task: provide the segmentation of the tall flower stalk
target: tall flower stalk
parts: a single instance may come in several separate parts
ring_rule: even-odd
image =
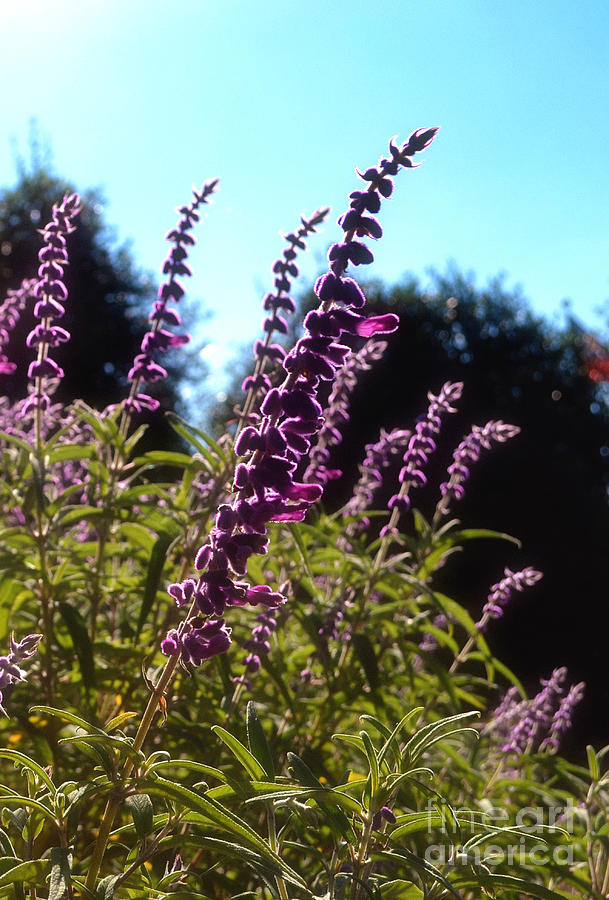
[[[291,279],[296,278],[299,272],[296,262],[298,252],[306,249],[305,239],[316,231],[316,226],[323,223],[329,211],[329,207],[316,210],[308,220],[301,216],[301,224],[296,231],[285,235],[286,244],[281,257],[273,262],[272,270],[274,277],[274,291],[265,294],[262,302],[266,315],[263,322],[264,340],[255,342],[254,349],[255,367],[252,375],[247,376],[242,385],[242,390],[247,392],[243,407],[239,414],[237,435],[248,422],[257,400],[271,388],[271,381],[265,373],[266,365],[269,360],[275,364],[281,361],[285,355],[285,351],[280,345],[271,343],[273,334],[277,332],[283,335],[288,334],[288,323],[284,315],[295,312],[296,306],[290,294],[291,286]]]
[[[45,480],[44,415],[51,405],[50,396],[64,373],[48,352],[70,339],[69,333],[55,322],[65,314],[65,304],[68,294],[63,278],[68,261],[66,238],[74,229],[73,220],[80,211],[80,197],[75,193],[65,195],[61,203],[53,206],[51,220],[42,231],[44,244],[39,253],[38,279],[32,290],[36,301],[33,314],[38,321],[27,337],[27,347],[36,349],[36,358],[28,367],[31,393],[21,405],[20,418],[33,416],[35,451],[33,457],[33,466],[39,487],[36,491],[36,523],[33,535],[39,556],[39,594],[43,625],[45,653],[45,669],[44,673],[48,700],[53,701],[55,690],[55,678],[53,658],[54,620],[53,589],[50,576],[47,544],[48,531],[45,525],[44,484]]]
[[[179,314],[170,304],[179,302],[186,292],[178,279],[193,274],[186,262],[189,247],[195,245],[195,239],[190,232],[200,218],[199,207],[209,203],[209,198],[216,190],[218,179],[210,179],[203,184],[200,190],[193,189],[191,203],[178,208],[180,217],[175,227],[168,232],[166,239],[172,246],[162,268],[162,273],[168,277],[161,286],[149,318],[151,326],[142,339],[140,352],[135,358],[128,374],[131,385],[128,397],[123,401],[120,432],[124,438],[127,434],[132,415],[146,409],[155,411],[160,402],[141,390],[143,384],[152,384],[167,377],[167,370],[154,359],[154,352],[165,352],[170,348],[182,346],[191,340],[188,334],[174,334],[163,327],[169,325],[178,326],[182,323]]]
[[[476,627],[480,633],[485,632],[490,621],[501,617],[514,592],[522,592],[526,587],[534,585],[543,577],[542,573],[528,566],[518,572],[512,572],[507,566],[504,571],[504,577],[491,587],[487,600],[484,606],[480,620],[476,623]],[[453,661],[449,672],[453,673],[467,658],[470,651],[475,643],[475,639],[471,636]]]
[[[37,301],[34,307],[34,315],[39,322],[27,336],[27,346],[36,349],[36,358],[28,367],[28,377],[32,383],[33,389],[20,414],[23,418],[31,412],[35,414],[35,435],[37,450],[41,452],[43,436],[42,431],[42,413],[50,406],[50,394],[49,381],[63,378],[64,371],[49,355],[49,350],[69,340],[70,334],[55,322],[65,315],[65,303],[68,294],[63,278],[68,259],[65,237],[74,230],[73,220],[80,211],[80,198],[77,194],[65,195],[61,204],[53,206],[51,220],[42,231],[44,245],[39,252],[38,280],[33,289],[33,294]]]

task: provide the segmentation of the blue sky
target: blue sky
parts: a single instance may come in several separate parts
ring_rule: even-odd
[[[24,0],[4,5],[0,45],[0,82],[3,86],[0,184],[15,182],[11,137],[26,149],[29,119],[34,116],[51,141],[56,172],[84,188],[101,185],[107,199],[106,216],[142,267],[156,273],[167,251],[162,237],[175,221],[174,206],[189,200],[191,187],[214,175],[222,178],[217,198],[199,228],[189,293],[215,315],[204,327],[210,363],[220,365],[238,345],[257,336],[261,319],[260,298],[271,283],[270,266],[284,246],[279,233],[296,228],[300,215],[329,204],[333,211],[323,234],[312,240],[303,269],[303,286],[323,267],[326,246],[339,235],[335,223],[357,181],[353,168],[374,165],[392,135],[405,139],[417,126],[440,125],[442,129],[419,170],[400,173],[394,196],[380,211],[385,233],[365,274],[393,282],[412,271],[424,281],[427,266],[443,269],[449,259],[476,273],[478,284],[503,271],[508,285],[520,284],[536,310],[560,319],[561,301],[570,297],[576,315],[598,328],[603,322],[594,312],[609,296],[609,64],[609,4],[604,0],[385,0],[381,2],[314,0],[302,4],[273,0],[179,0]]]

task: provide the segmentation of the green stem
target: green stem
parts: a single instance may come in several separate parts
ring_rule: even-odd
[[[99,831],[87,874],[85,885],[88,890],[94,891],[98,875],[102,864],[110,834],[117,814],[123,802],[122,792],[108,799],[101,821]],[[140,750],[146,738],[163,697],[173,677],[181,656],[177,654],[168,659],[150,696],[133,743],[135,751]],[[134,762],[130,757],[124,764],[121,776],[123,782],[129,777],[134,767]]]

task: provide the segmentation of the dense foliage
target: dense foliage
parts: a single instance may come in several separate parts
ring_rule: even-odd
[[[264,331],[237,426],[216,441],[172,414],[169,421],[191,452],[139,451],[141,411],[157,406],[147,387],[166,377],[158,355],[187,342],[175,329],[194,227],[217,182],[207,182],[180,211],[149,326],[129,372],[129,394],[105,409],[56,401],[63,372],[54,351],[70,337],[62,321],[71,300],[64,284],[67,237],[77,226],[80,200],[74,193],[58,200],[43,231],[38,280],[29,289],[24,311],[30,316],[28,396],[3,406],[0,559],[0,637],[8,651],[0,660],[2,792],[0,798],[0,898],[307,898],[321,900],[390,898],[606,896],[609,882],[605,756],[589,748],[587,767],[562,759],[558,752],[583,691],[557,660],[531,694],[492,650],[507,604],[521,605],[520,592],[538,591],[541,574],[511,536],[456,519],[469,490],[470,470],[520,430],[493,408],[489,421],[473,425],[459,413],[469,385],[433,377],[410,385],[419,417],[388,426],[360,449],[360,476],[342,506],[331,514],[319,504],[325,486],[336,477],[329,452],[340,443],[357,378],[371,378],[399,319],[385,309],[366,316],[364,294],[346,269],[373,259],[365,239],[382,236],[376,215],[397,174],[433,141],[437,129],[420,129],[365,173],[339,223],[344,235],[329,251],[329,269],[314,285],[320,306],[306,316],[304,334],[288,353],[271,336],[287,332],[297,254],[326,211],[318,211],[292,235],[274,267],[274,288],[264,299]],[[498,567],[485,590],[462,601],[445,565],[459,548],[494,543],[518,562]],[[460,423],[447,470],[432,468],[447,439],[451,419]],[[3,327],[10,332],[11,303],[6,301]],[[419,510],[418,496],[432,498],[429,509]]]

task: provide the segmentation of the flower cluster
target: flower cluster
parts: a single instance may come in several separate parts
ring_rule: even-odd
[[[573,711],[575,706],[583,697],[584,683],[577,684],[564,696],[564,685],[567,675],[566,667],[554,669],[549,680],[541,679],[542,690],[530,700],[521,700],[515,687],[510,688],[496,710],[488,727],[503,741],[502,752],[507,753],[511,752],[518,754],[529,753],[536,749],[553,753],[557,750],[561,738],[571,726]]]
[[[550,752],[557,752],[559,748],[562,737],[569,731],[572,726],[573,715],[575,707],[583,698],[585,690],[585,683],[581,682],[572,686],[566,695],[562,698],[550,724],[550,728],[548,736],[543,740],[540,746],[540,750]]]
[[[381,530],[382,537],[392,534],[395,526],[395,517],[407,512],[410,507],[410,488],[424,486],[428,481],[422,469],[437,446],[433,436],[439,434],[442,415],[457,412],[451,404],[461,397],[463,384],[447,382],[442,387],[438,395],[428,394],[429,404],[427,413],[418,419],[414,432],[410,438],[403,459],[404,464],[399,475],[400,488],[398,493],[393,495],[389,501],[389,508],[392,512],[392,518],[389,524]]]
[[[490,421],[483,427],[474,425],[471,432],[463,439],[453,454],[453,462],[448,468],[449,480],[441,484],[440,488],[443,498],[439,505],[439,510],[445,515],[451,501],[462,499],[465,492],[462,484],[469,478],[470,473],[468,465],[479,460],[482,449],[491,449],[493,441],[502,443],[518,434],[521,429],[517,426],[511,425],[498,421]]]
[[[481,631],[485,630],[490,619],[497,619],[503,617],[503,611],[510,599],[513,591],[522,592],[526,586],[532,586],[543,577],[542,573],[530,567],[517,572],[512,572],[507,566],[504,571],[504,578],[492,586],[480,620],[476,623],[476,627]]]
[[[349,419],[350,398],[358,381],[359,374],[372,368],[373,363],[381,359],[387,346],[386,342],[371,340],[358,351],[351,353],[337,375],[324,412],[324,422],[319,434],[317,444],[311,451],[309,464],[304,475],[305,481],[315,480],[324,485],[330,480],[340,477],[342,473],[340,469],[329,469],[327,465],[330,455],[329,447],[339,445],[342,440],[341,428]]]
[[[264,340],[255,342],[254,348],[255,366],[254,372],[243,381],[242,390],[248,392],[241,414],[241,423],[252,421],[252,411],[256,397],[267,392],[272,387],[270,377],[264,373],[268,359],[275,364],[283,359],[285,352],[280,345],[271,343],[272,335],[276,332],[285,335],[288,331],[288,324],[284,314],[294,312],[296,308],[294,301],[290,295],[291,285],[290,279],[298,277],[299,271],[295,262],[299,250],[306,250],[305,238],[316,232],[316,226],[323,222],[329,211],[327,207],[315,211],[309,219],[301,218],[301,224],[295,232],[285,235],[286,244],[281,257],[273,262],[272,270],[274,277],[274,290],[264,295],[262,303],[266,314],[263,322]]]
[[[260,408],[263,417],[258,427],[247,425],[234,443],[237,455],[244,458],[236,467],[234,481],[235,494],[232,503],[221,505],[207,543],[196,553],[195,566],[200,573],[197,581],[190,579],[169,589],[179,605],[187,602],[204,616],[221,617],[227,607],[249,603],[275,608],[285,602],[285,596],[266,585],[251,586],[237,579],[245,574],[250,555],[267,553],[269,539],[267,527],[271,521],[302,521],[310,505],[321,497],[323,486],[296,481],[295,473],[323,424],[317,393],[320,382],[333,382],[351,349],[338,341],[343,333],[366,338],[395,330],[398,324],[397,316],[389,314],[367,318],[359,312],[365,303],[365,297],[355,281],[343,275],[349,263],[358,264],[372,261],[372,253],[355,236],[381,236],[380,225],[366,213],[379,211],[382,196],[388,197],[392,190],[391,176],[396,174],[400,166],[412,166],[411,157],[430,143],[438,129],[416,131],[401,149],[390,142],[391,159],[381,159],[378,168],[367,170],[363,176],[369,189],[352,193],[350,210],[338,220],[345,234],[342,242],[333,245],[329,251],[330,270],[316,281],[315,291],[320,301],[319,309],[306,314],[304,334],[282,361],[286,376],[282,386],[268,391]],[[164,652],[172,654],[183,651],[181,641],[164,642]],[[182,625],[176,632],[180,638],[186,630]],[[216,648],[210,645],[209,654]]]
[[[8,289],[6,298],[0,305],[0,374],[12,374],[17,367],[15,363],[8,360],[5,352],[7,344],[10,338],[10,333],[15,327],[20,318],[22,312],[31,296],[36,283],[36,279],[25,279],[17,289]]]
[[[243,643],[243,647],[247,652],[247,656],[242,660],[246,670],[244,675],[234,677],[233,681],[238,684],[242,684],[246,687],[250,688],[250,682],[247,675],[257,672],[262,664],[262,660],[270,651],[270,635],[275,632],[278,626],[277,615],[277,608],[268,608],[256,616],[256,624],[253,628],[250,637]]]
[[[37,349],[37,358],[28,367],[28,377],[33,383],[33,390],[20,413],[22,417],[32,410],[43,411],[49,407],[51,390],[48,383],[43,387],[45,380],[62,378],[64,373],[60,366],[48,356],[48,348],[55,348],[70,338],[69,332],[53,323],[65,314],[64,303],[68,295],[63,278],[68,259],[66,247],[66,236],[74,230],[72,221],[80,211],[80,197],[76,194],[64,195],[62,203],[53,207],[51,220],[43,230],[44,245],[39,253],[38,280],[33,289],[33,294],[37,301],[34,308],[34,314],[38,323],[27,337],[26,346]]]
[[[42,634],[29,634],[18,643],[16,643],[12,634],[10,640],[10,651],[8,656],[0,657],[0,713],[8,715],[3,707],[5,690],[12,685],[26,680],[25,672],[20,668],[20,664],[34,656],[37,650],[39,643],[43,636]]]
[[[198,207],[209,202],[208,198],[216,189],[218,178],[204,183],[199,191],[193,189],[193,198],[190,204],[179,208],[180,218],[176,226],[165,237],[173,245],[161,271],[169,277],[161,286],[150,316],[151,328],[143,337],[140,354],[136,355],[128,375],[131,385],[130,396],[123,401],[123,409],[127,414],[140,413],[143,409],[154,410],[158,408],[159,401],[140,390],[141,382],[152,383],[167,377],[167,371],[153,359],[153,353],[157,351],[164,352],[173,347],[184,345],[190,341],[190,336],[185,334],[174,334],[162,326],[169,325],[179,326],[182,320],[176,310],[168,306],[171,301],[178,302],[186,293],[177,278],[193,274],[185,261],[188,255],[187,248],[195,244],[195,238],[189,233],[200,218]]]
[[[348,516],[362,516],[365,511],[371,509],[375,494],[383,482],[383,474],[397,458],[403,454],[412,435],[412,431],[396,428],[388,432],[381,428],[378,442],[365,446],[365,457],[359,467],[360,477],[354,488],[352,496],[344,508],[344,514]],[[356,531],[364,530],[369,524],[369,518],[362,518],[356,523],[349,524],[347,532],[350,536]]]

